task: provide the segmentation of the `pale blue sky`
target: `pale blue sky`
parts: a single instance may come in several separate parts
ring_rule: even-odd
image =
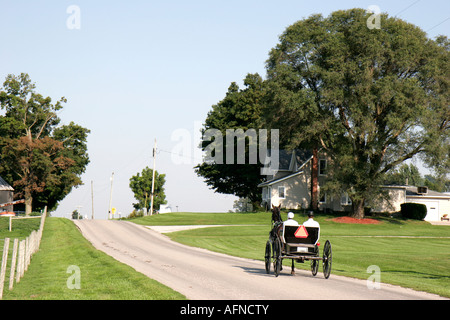
[[[335,10],[376,5],[391,16],[395,15],[422,28],[432,39],[439,34],[448,35],[450,24],[450,1],[414,0],[394,1],[229,1],[38,1],[0,1],[0,29],[2,33],[0,49],[0,80],[2,84],[7,74],[28,73],[37,86],[37,91],[56,100],[64,95],[69,101],[59,115],[63,123],[74,122],[91,129],[88,145],[91,162],[82,178],[85,185],[76,189],[62,202],[54,215],[62,216],[80,206],[83,214],[91,215],[90,181],[94,181],[95,218],[106,218],[108,210],[111,172],[115,172],[113,196],[113,206],[125,216],[131,212],[134,199],[129,187],[129,178],[147,166],[152,167],[151,153],[155,137],[161,150],[171,151],[178,142],[170,140],[172,133],[179,128],[188,130],[194,135],[195,122],[204,120],[211,106],[222,99],[230,83],[234,81],[240,83],[247,73],[259,73],[265,77],[265,63],[269,50],[277,44],[279,35],[291,24],[314,13],[328,14]],[[234,197],[215,194],[197,177],[192,168],[196,163],[176,165],[168,152],[160,152],[157,156],[157,171],[167,174],[166,193],[169,204],[181,211],[227,211],[232,208]],[[66,11],[70,5],[77,5],[81,10],[80,30],[67,29],[66,22],[70,15]]]

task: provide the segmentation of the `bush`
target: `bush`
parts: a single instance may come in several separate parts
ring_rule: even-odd
[[[426,205],[422,204],[412,203],[405,203],[401,205],[401,213],[403,217],[409,219],[422,220],[426,217],[427,213],[427,209]]]
[[[126,219],[130,219],[142,217],[144,216],[144,214],[143,210],[133,210],[127,218],[123,218]]]

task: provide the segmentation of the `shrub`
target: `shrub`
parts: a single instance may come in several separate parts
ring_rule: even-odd
[[[427,213],[427,209],[426,205],[422,204],[412,203],[405,203],[401,205],[401,213],[403,217],[409,219],[422,220],[426,217]]]
[[[126,219],[130,219],[142,217],[144,216],[144,214],[143,210],[133,210],[127,218],[123,218]]]

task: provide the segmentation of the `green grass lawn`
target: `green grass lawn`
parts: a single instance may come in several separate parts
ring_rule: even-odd
[[[178,213],[162,214],[132,219],[128,220],[136,224],[147,225],[158,225],[162,226],[173,225],[249,225],[247,224],[256,225],[270,225],[270,221],[271,213],[248,213],[244,214],[238,213]]]
[[[176,300],[186,299],[182,295],[136,271],[130,267],[95,249],[81,234],[72,221],[62,218],[47,218],[40,249],[32,258],[29,268],[19,283],[14,285],[14,289],[10,292],[6,286],[4,293],[3,300],[24,300],[31,299],[54,300]],[[81,289],[68,289],[67,282],[72,273],[67,273],[68,267],[72,265],[79,266],[81,275]],[[0,239],[10,236],[9,232],[0,224]],[[23,235],[27,234],[29,227],[24,227]],[[21,233],[19,225],[16,225],[16,232]],[[6,283],[10,283],[7,275]]]
[[[332,221],[333,216],[319,216],[315,219],[321,224],[321,241],[323,245],[327,239],[331,241],[333,252],[332,274],[348,276],[366,280],[371,274],[367,273],[368,266],[375,265],[381,269],[381,282],[398,285],[450,297],[450,226],[433,226],[426,222],[392,219],[378,219],[383,223],[376,225],[339,224]],[[172,213],[130,220],[133,222],[145,225],[234,224],[239,226],[218,227],[183,231],[166,234],[174,240],[186,244],[240,257],[263,260],[265,246],[271,226],[269,213],[238,214],[234,213]],[[304,264],[295,263],[298,268],[309,269],[309,261]],[[296,219],[301,223],[307,219],[303,216],[296,214]],[[285,264],[290,265],[291,261],[286,259]],[[323,271],[321,265],[318,271]],[[282,219],[286,219],[285,213]]]
[[[9,228],[9,217],[0,217],[0,239],[9,238],[11,239],[18,238],[22,240],[29,236],[33,230],[38,230],[40,225],[40,217],[27,219],[12,219],[12,229],[10,233]]]

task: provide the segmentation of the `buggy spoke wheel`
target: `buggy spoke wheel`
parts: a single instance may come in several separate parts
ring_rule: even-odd
[[[324,247],[323,252],[323,273],[325,278],[328,279],[331,273],[332,259],[332,251],[330,242],[327,240]]]
[[[311,261],[311,271],[313,276],[316,276],[318,272],[319,264],[318,260],[314,259],[312,260]],[[315,257],[319,257],[319,247],[317,246],[316,245],[314,249],[315,255]]]
[[[318,261],[316,260],[311,260],[311,271],[313,276],[316,276],[318,271],[319,265]]]
[[[271,240],[267,241],[265,251],[265,269],[267,274],[271,273],[270,272],[271,266],[271,245],[270,241]]]
[[[281,262],[282,264],[281,257],[281,242],[279,238],[276,238],[274,242],[273,252],[274,254],[274,271],[276,278],[280,274],[281,268]]]

